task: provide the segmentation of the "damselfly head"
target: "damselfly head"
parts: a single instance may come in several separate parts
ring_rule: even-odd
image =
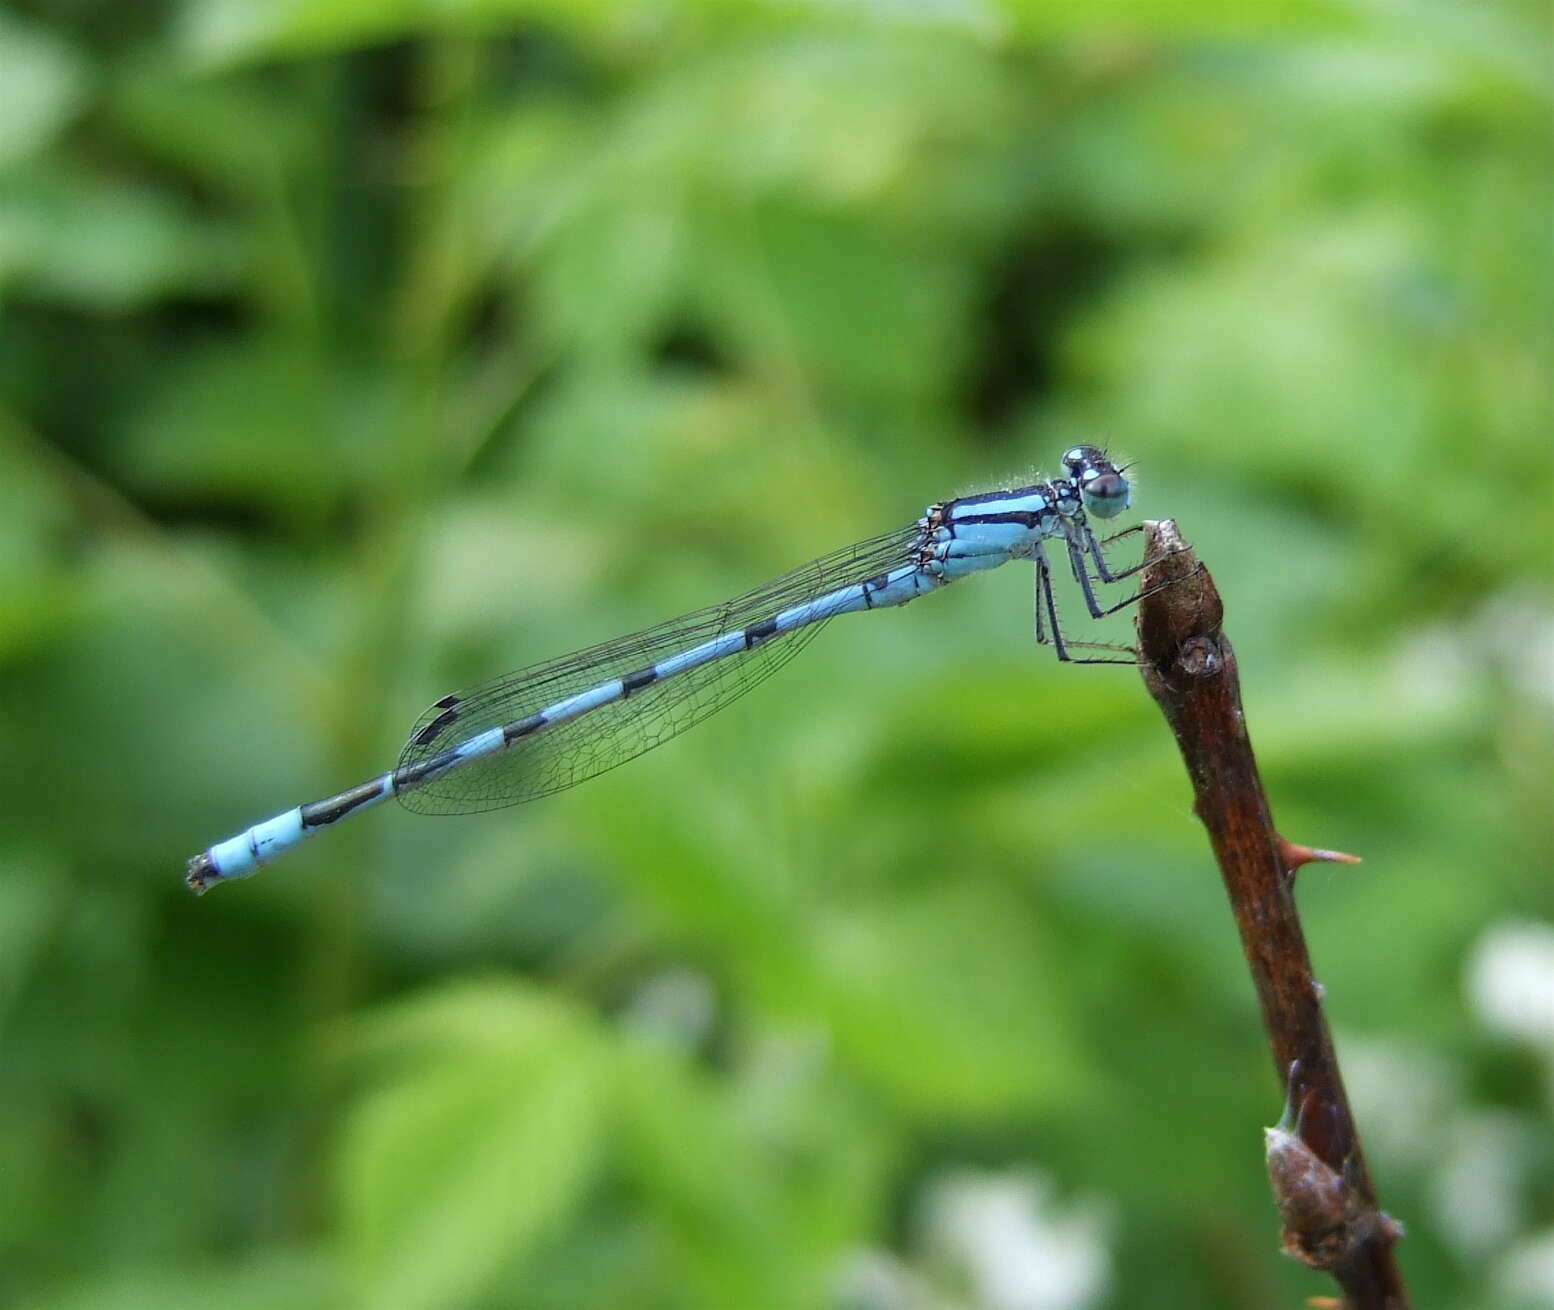
[[[1081,444],[1066,451],[1062,459],[1070,477],[1078,487],[1086,510],[1098,518],[1109,518],[1129,508],[1131,501],[1129,484],[1125,476],[1100,448]]]

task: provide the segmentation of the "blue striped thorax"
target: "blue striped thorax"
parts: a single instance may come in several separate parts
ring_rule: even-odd
[[[923,538],[920,562],[948,580],[992,566],[1007,559],[1028,557],[1044,539],[1070,535],[1082,529],[1085,513],[1110,518],[1130,506],[1130,490],[1125,476],[1097,446],[1076,446],[1063,453],[1063,463],[1068,476],[1024,487],[966,496],[930,507],[921,523]]]

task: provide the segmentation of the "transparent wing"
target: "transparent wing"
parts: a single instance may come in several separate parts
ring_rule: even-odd
[[[415,787],[398,797],[409,810],[432,814],[470,813],[508,806],[563,790],[638,756],[707,717],[766,678],[807,644],[825,623],[819,621],[658,682]],[[398,761],[399,770],[421,763],[491,728],[518,721],[572,695],[645,668],[724,633],[756,624],[808,599],[875,576],[910,560],[921,530],[915,525],[825,555],[725,603],[693,612],[654,627],[501,677],[437,701],[418,720]]]

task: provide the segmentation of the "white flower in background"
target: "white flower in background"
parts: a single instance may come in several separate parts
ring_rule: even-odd
[[[1098,1303],[1108,1281],[1110,1263],[1105,1241],[1107,1224],[1098,1207],[1092,1204],[1061,1211],[1048,1181],[1036,1173],[1003,1174],[956,1173],[932,1184],[925,1204],[924,1227],[927,1243],[940,1260],[950,1264],[972,1289],[977,1310],[1084,1310]]]
[[[1485,605],[1474,620],[1475,631],[1481,642],[1493,652],[1522,693],[1545,704],[1554,704],[1554,614],[1541,594],[1520,589],[1498,594]]]
[[[1466,1257],[1482,1258],[1514,1237],[1526,1220],[1525,1192],[1530,1163],[1537,1158],[1538,1132],[1524,1117],[1500,1111],[1458,1115],[1432,1136],[1439,1161],[1429,1182],[1436,1229]]]
[[[1343,1033],[1338,1040],[1344,1079],[1367,1152],[1378,1161],[1416,1169],[1433,1164],[1437,1156],[1437,1138],[1443,1124],[1458,1112],[1464,1098],[1460,1069],[1451,1062],[1426,1050],[1402,1042]]]
[[[872,1249],[857,1252],[849,1258],[841,1272],[838,1289],[839,1304],[847,1310],[930,1310],[938,1304],[916,1271],[888,1252]]]
[[[1471,652],[1460,630],[1453,626],[1435,625],[1418,631],[1400,644],[1387,675],[1389,683],[1397,688],[1403,704],[1422,712],[1446,712],[1462,706],[1475,682],[1483,673],[1483,661]]]
[[[1468,990],[1474,1007],[1484,1024],[1498,1034],[1526,1042],[1554,1056],[1554,928],[1540,922],[1507,923],[1490,929],[1480,941],[1468,969]]]
[[[1502,1261],[1497,1280],[1505,1300],[1529,1307],[1554,1307],[1554,1229],[1527,1239],[1514,1248]]]
[[[1370,1154],[1388,1170],[1401,1168],[1422,1173],[1431,1203],[1431,1223],[1466,1259],[1483,1259],[1514,1238],[1527,1218],[1526,1194],[1534,1161],[1540,1158],[1541,1128],[1522,1114],[1470,1109],[1460,1074],[1448,1061],[1399,1043],[1345,1037],[1340,1041],[1347,1087]]]
[[[1546,705],[1554,704],[1554,613],[1542,597],[1524,589],[1498,593],[1487,601],[1465,622],[1439,625],[1421,631],[1399,651],[1396,673],[1404,694],[1426,706],[1445,709],[1462,703],[1466,692],[1482,680],[1487,669],[1501,671],[1523,696]]]
[[[709,979],[689,969],[669,969],[645,980],[636,990],[625,1007],[622,1017],[624,1027],[676,1049],[693,1049],[705,1040],[717,1018],[717,997]]]

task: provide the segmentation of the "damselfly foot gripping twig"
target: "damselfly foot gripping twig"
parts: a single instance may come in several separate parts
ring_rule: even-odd
[[[1144,589],[1104,608],[1098,601],[1086,560],[1093,560],[1098,582],[1112,585],[1155,565],[1176,551],[1157,552],[1122,570],[1111,570],[1105,557],[1104,547],[1142,530],[1142,525],[1134,525],[1099,542],[1087,523],[1065,537],[1071,571],[1079,585],[1092,618],[1099,620],[1133,605],[1175,582],[1175,578]],[[1040,645],[1052,645],[1059,661],[1078,664],[1115,664],[1137,666],[1140,655],[1135,647],[1123,644],[1071,640],[1064,635],[1058,615],[1051,567],[1040,545],[1035,552],[1035,638]],[[1113,652],[1126,658],[1072,656],[1069,652],[1076,649]]]

